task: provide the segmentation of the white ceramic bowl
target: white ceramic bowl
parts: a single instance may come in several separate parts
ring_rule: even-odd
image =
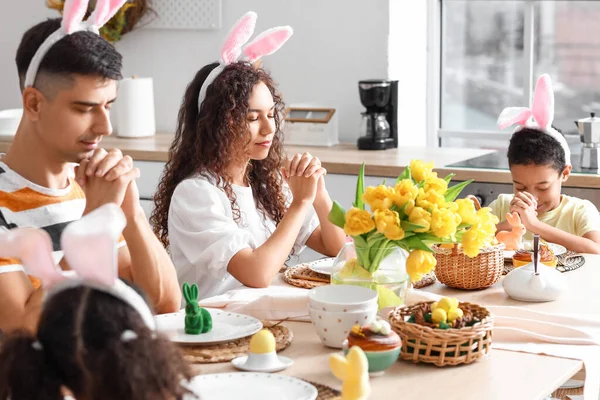
[[[20,122],[23,113],[23,109],[8,109],[0,111],[0,135],[14,135],[16,132]]]
[[[377,306],[378,297],[377,292],[371,289],[360,286],[352,285],[326,285],[324,286],[312,289],[309,293],[309,307],[329,312],[343,312],[365,310]]]
[[[335,348],[342,348],[342,344],[349,334],[352,327],[356,325],[365,325],[375,320],[378,309],[377,304],[374,306],[361,311],[335,312],[323,311],[322,309],[308,308],[311,320],[320,339],[325,346]]]

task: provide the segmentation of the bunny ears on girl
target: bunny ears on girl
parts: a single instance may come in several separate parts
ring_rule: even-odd
[[[53,248],[50,237],[44,230],[35,228],[18,228],[0,233],[0,257],[19,258],[26,272],[41,279],[46,291],[45,300],[63,290],[83,285],[105,292],[125,302],[138,312],[150,330],[156,330],[155,320],[152,313],[145,301],[136,291],[118,279],[117,244],[120,235],[126,224],[125,216],[117,205],[110,203],[99,208],[67,226],[61,235],[61,244],[66,260],[73,271],[63,271],[55,264],[52,256]]]
[[[531,108],[523,107],[509,107],[504,109],[498,118],[497,122],[499,129],[503,129],[515,124],[520,126],[514,131],[516,132],[524,127],[539,130],[549,135],[558,141],[565,153],[565,161],[567,165],[571,165],[570,150],[565,138],[556,130],[552,128],[552,124],[554,117],[554,94],[551,79],[548,74],[543,74],[538,80],[536,86],[533,100]]]
[[[106,24],[128,0],[98,0],[94,11],[86,21],[82,21],[87,11],[89,0],[65,0],[61,25],[59,29],[46,38],[34,55],[27,70],[25,80],[25,87],[31,87],[34,85],[36,76],[40,65],[43,59],[51,47],[65,37],[76,32],[83,31],[89,31],[99,35],[99,29]]]
[[[202,103],[206,96],[206,92],[208,87],[223,70],[226,66],[239,61],[253,63],[262,57],[272,54],[278,50],[292,35],[294,30],[289,26],[282,26],[269,29],[259,34],[249,43],[247,43],[254,31],[257,17],[256,13],[250,11],[240,18],[234,25],[228,34],[221,50],[221,56],[219,62],[219,66],[212,70],[203,83],[199,93],[198,104],[198,110],[200,111]]]

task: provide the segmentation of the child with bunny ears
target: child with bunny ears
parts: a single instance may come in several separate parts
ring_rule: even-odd
[[[506,220],[506,213],[517,212],[527,231],[525,239],[532,240],[532,234],[538,234],[546,241],[562,245],[570,250],[582,253],[600,253],[600,216],[595,206],[589,201],[561,194],[562,184],[567,181],[572,169],[569,148],[565,139],[552,125],[554,114],[554,97],[550,77],[546,74],[540,77],[536,86],[532,108],[511,107],[504,110],[497,121],[501,130],[514,124],[519,125],[511,138],[507,154],[514,187],[514,194],[501,194],[490,206],[495,215],[501,220],[497,230],[511,230],[510,225]]]
[[[43,228],[50,234],[54,247],[54,261],[69,269],[63,258],[59,238],[65,226],[106,203],[115,203],[122,207],[128,220],[119,251],[119,275],[144,289],[157,313],[172,312],[180,308],[181,294],[174,268],[168,254],[153,233],[141,206],[135,179],[140,175],[129,156],[125,156],[117,149],[106,151],[98,146],[103,137],[112,133],[109,110],[117,95],[117,82],[121,77],[121,56],[112,45],[98,35],[98,31],[124,4],[125,0],[97,0],[95,9],[87,19],[88,0],[66,0],[62,19],[51,19],[34,26],[24,34],[16,54],[16,61],[22,93],[23,115],[9,151],[0,157],[0,227],[11,229],[25,226]],[[6,332],[24,327],[34,330],[39,317],[39,306],[44,290],[39,281],[24,269],[18,258],[0,258],[0,330]],[[73,164],[79,164],[75,175]]]
[[[113,203],[101,207],[68,226],[60,238],[72,271],[64,272],[55,266],[52,256],[52,243],[46,231],[33,228],[18,228],[0,233],[0,255],[18,257],[27,269],[40,278],[47,288],[37,332],[17,331],[5,336],[0,347],[0,400],[63,399],[64,394],[69,393],[79,400],[108,399],[170,400],[187,398],[188,391],[181,383],[191,379],[190,366],[184,362],[178,349],[169,341],[156,334],[156,325],[151,311],[141,294],[118,279],[116,246],[120,233],[126,222],[123,212]]]
[[[156,233],[170,250],[180,280],[198,284],[201,299],[243,286],[266,287],[271,283],[291,253],[297,254],[305,245],[325,255],[335,256],[344,244],[344,232],[329,222],[327,217],[332,205],[324,183],[325,170],[318,159],[307,153],[297,155],[286,161],[282,144],[283,136],[281,129],[284,105],[269,74],[251,65],[261,57],[275,52],[292,34],[291,27],[280,27],[267,30],[248,43],[254,29],[256,14],[250,11],[237,22],[223,45],[220,62],[202,67],[188,87],[179,114],[179,123],[164,174],[155,197],[155,209],[151,219]]]

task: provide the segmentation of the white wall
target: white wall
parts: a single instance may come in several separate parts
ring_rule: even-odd
[[[427,142],[427,86],[428,72],[427,68],[428,34],[427,24],[428,18],[428,1],[424,0],[413,1],[401,0],[390,0],[389,5],[388,75],[390,79],[398,80],[398,126],[399,146],[413,147],[426,146]]]
[[[257,32],[277,25],[290,24],[294,29],[294,36],[280,51],[264,59],[264,66],[272,71],[287,103],[302,102],[316,102],[338,108],[341,141],[355,141],[358,136],[358,129],[362,108],[359,101],[357,83],[361,79],[388,78],[388,64],[389,2],[394,0],[306,0],[300,1],[254,0],[223,0],[223,29],[216,31],[186,31],[141,29],[126,35],[116,46],[124,56],[124,75],[152,76],[155,83],[155,101],[157,130],[171,133],[175,127],[177,112],[185,87],[202,66],[217,59],[219,47],[227,30],[237,18],[250,9],[258,13]],[[0,66],[0,109],[20,106],[14,55],[22,34],[28,27],[48,16],[57,16],[55,12],[45,9],[45,0],[18,0],[3,6],[3,11],[0,15],[0,52],[3,61]]]
[[[34,0],[19,0],[17,1],[2,1],[0,17],[0,109],[13,108],[20,108],[21,102],[15,60],[16,51],[24,32],[29,28],[37,23],[42,21],[49,17],[53,17],[57,16],[57,12],[47,9],[44,5],[46,1]]]

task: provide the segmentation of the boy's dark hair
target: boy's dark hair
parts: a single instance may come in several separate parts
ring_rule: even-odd
[[[40,65],[34,85],[37,89],[46,74],[56,75],[71,79],[73,74],[92,76],[97,76],[104,79],[118,80],[122,78],[122,57],[115,47],[100,36],[88,31],[81,31],[66,36],[51,47],[44,57]],[[30,28],[23,36],[16,54],[16,61],[21,90],[23,90],[26,72],[35,53],[47,37],[60,28],[61,22],[60,17],[44,21]]]
[[[550,166],[561,174],[566,166],[564,150],[559,142],[549,135],[537,129],[523,128],[512,135],[509,145],[507,154],[509,166],[516,165],[543,165]],[[560,130],[554,128],[561,134]]]
[[[60,292],[51,297],[45,305],[39,323],[37,337],[28,332],[20,332],[5,336],[0,349],[0,399],[39,400],[62,400],[61,386],[71,390],[75,398],[88,400],[113,399],[154,400],[181,399],[187,391],[180,384],[182,379],[191,379],[190,369],[175,346],[167,340],[160,337],[155,338],[136,310],[114,296],[86,286],[77,286]],[[125,329],[137,333],[137,338],[127,341],[120,340]]]

